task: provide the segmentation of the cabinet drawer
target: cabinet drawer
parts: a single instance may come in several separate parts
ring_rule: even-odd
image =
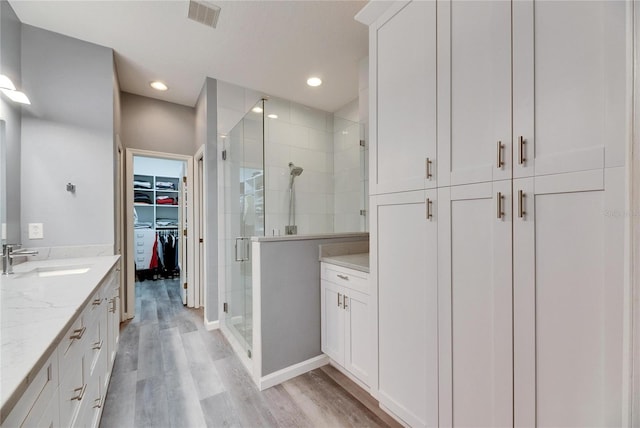
[[[56,352],[53,353],[42,369],[30,379],[30,383],[26,390],[7,417],[2,426],[5,427],[11,427],[22,426],[29,421],[31,426],[35,425],[40,419],[38,415],[42,413],[51,399],[53,398],[58,384],[58,356]]]
[[[321,274],[322,279],[329,281],[335,284],[347,287],[367,294],[369,293],[368,274],[363,272],[341,267],[335,265],[323,263],[322,273]]]
[[[86,396],[87,381],[84,376],[85,369],[84,368],[86,363],[84,353],[72,361],[66,361],[69,363],[65,375],[61,379],[59,388],[60,426],[74,426],[78,411],[82,403],[87,400]]]

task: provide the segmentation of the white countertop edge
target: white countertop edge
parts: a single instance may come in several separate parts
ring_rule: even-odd
[[[4,420],[13,409],[16,404],[30,385],[30,380],[41,370],[48,359],[59,344],[64,334],[71,326],[76,317],[82,312],[89,302],[91,297],[120,258],[119,254],[109,256],[100,256],[76,258],[35,261],[28,262],[15,266],[14,270],[16,274],[40,267],[55,266],[60,263],[96,264],[102,267],[103,272],[97,274],[99,278],[73,313],[68,319],[60,330],[44,349],[41,354],[31,368],[26,371],[23,376],[19,376],[20,381],[16,383],[14,387],[8,386],[13,390],[8,394],[0,378],[0,401],[0,424],[4,423]],[[7,369],[3,366],[2,371]],[[96,279],[95,275],[92,279]],[[0,368],[2,363],[0,360]]]
[[[369,253],[362,253],[358,254],[354,254],[335,256],[329,256],[323,257],[319,260],[322,262],[367,273],[371,272],[370,271],[369,262]],[[366,265],[362,264],[365,258],[368,264]]]
[[[265,236],[257,236],[251,237],[252,242],[278,242],[287,241],[310,240],[326,239],[347,238],[356,237],[369,239],[369,232],[348,232],[346,233],[330,233],[320,234],[298,235]]]

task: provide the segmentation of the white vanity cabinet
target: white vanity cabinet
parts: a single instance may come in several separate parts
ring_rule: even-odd
[[[369,387],[369,378],[372,367],[372,341],[371,320],[369,300],[369,288],[368,273],[323,262],[321,266],[321,291],[322,351],[349,374],[356,378],[364,386]]]
[[[118,295],[118,276],[115,266],[104,278],[59,340],[56,347],[43,367],[33,379],[27,379],[30,384],[2,423],[2,427],[39,427],[43,426],[86,427],[98,427],[117,345],[119,328]]]

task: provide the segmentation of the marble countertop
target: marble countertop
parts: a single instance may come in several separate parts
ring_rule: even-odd
[[[83,309],[98,286],[117,261],[120,256],[101,256],[96,257],[35,261],[31,261],[14,266],[15,274],[10,276],[0,275],[0,400],[1,412],[5,417],[28,387],[28,379],[37,373],[57,346],[62,336],[71,325],[73,320]],[[39,277],[29,273],[35,269],[56,267],[57,266],[80,267],[90,267],[89,271],[81,274],[46,277]]]
[[[352,254],[342,255],[323,257],[321,259],[322,262],[333,264],[339,266],[356,270],[363,272],[369,273],[369,253],[361,253],[357,254]]]
[[[355,237],[359,237],[369,240],[369,232],[346,232],[344,233],[329,233],[319,234],[297,235],[264,236],[255,236],[250,239],[254,242],[271,242],[288,241],[303,240],[326,239],[336,238]]]

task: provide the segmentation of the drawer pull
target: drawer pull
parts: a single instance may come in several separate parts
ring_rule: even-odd
[[[338,307],[342,307],[342,294],[340,293],[338,293],[337,298]]]
[[[92,349],[95,350],[100,350],[102,348],[103,344],[103,340],[100,341],[95,343],[94,342]]]
[[[72,335],[68,338],[72,339],[70,340],[79,339],[77,340],[81,339],[84,334],[86,330],[86,327],[82,327],[82,328],[74,330]]]
[[[101,305],[102,301],[102,299],[98,298],[97,298],[93,300],[92,305],[95,306]]]
[[[346,280],[348,281],[349,279],[349,277],[345,275],[337,274],[337,277],[341,279]]]
[[[115,313],[116,309],[116,298],[111,298],[110,301],[111,307],[109,308],[109,312],[111,313]]]
[[[349,308],[348,303],[348,298],[345,294],[344,297],[344,305],[343,305],[345,310],[347,310]]]
[[[103,403],[102,400],[103,402],[102,398],[98,398],[94,400],[94,404],[93,408],[101,408]]]
[[[71,400],[76,400],[81,401],[83,398],[87,385],[88,384],[84,384],[82,387],[74,389],[74,393],[78,394],[71,398]]]

